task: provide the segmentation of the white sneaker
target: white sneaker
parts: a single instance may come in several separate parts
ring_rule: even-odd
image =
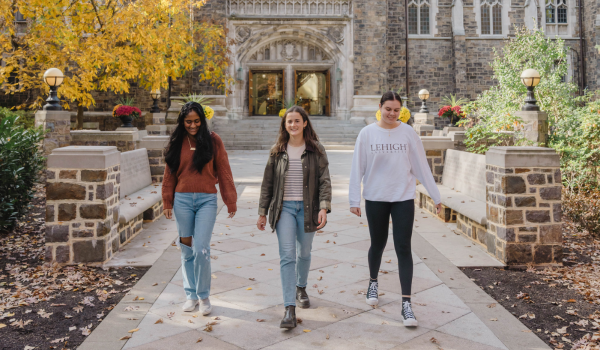
[[[194,300],[188,299],[184,304],[181,309],[185,312],[190,312],[194,311],[197,304],[198,304],[198,300]]]
[[[200,306],[199,308],[202,314],[203,315],[205,316],[210,314],[212,310],[212,306],[211,306],[209,298],[207,298],[201,300]]]
[[[369,285],[366,296],[366,303],[369,305],[374,306],[378,305],[378,282],[374,281],[369,281]]]
[[[414,327],[418,326],[418,322],[416,319],[412,310],[411,303],[408,301],[404,301],[402,304],[402,314],[404,326],[409,327]]]

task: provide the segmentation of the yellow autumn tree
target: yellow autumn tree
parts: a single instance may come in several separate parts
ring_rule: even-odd
[[[2,52],[0,72],[0,85],[7,94],[35,90],[39,91],[37,99],[23,107],[38,108],[43,104],[49,88],[43,83],[42,75],[49,67],[61,68],[66,78],[57,93],[67,109],[70,103],[75,103],[82,115],[83,108],[95,104],[91,91],[111,91],[117,93],[128,93],[132,81],[149,90],[168,87],[168,78],[176,80],[195,67],[202,66],[201,79],[221,89],[231,81],[226,72],[229,62],[225,29],[219,24],[194,21],[190,13],[204,5],[204,0],[0,0],[0,48]],[[21,23],[15,21],[18,13]]]

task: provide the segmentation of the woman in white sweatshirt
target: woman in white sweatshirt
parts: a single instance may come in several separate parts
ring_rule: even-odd
[[[399,114],[402,107],[399,95],[391,91],[383,94],[380,102],[381,120],[362,129],[357,139],[354,151],[349,188],[350,212],[361,217],[361,183],[362,181],[366,213],[371,239],[371,246],[368,253],[370,279],[366,299],[368,305],[378,305],[378,286],[377,277],[388,236],[390,215],[393,223],[393,239],[398,260],[400,281],[402,292],[402,314],[405,326],[417,326],[418,324],[411,307],[411,290],[413,271],[413,263],[411,249],[411,240],[415,209],[414,202],[417,178],[424,185],[436,205],[438,213],[441,209],[440,194],[431,172],[421,140],[412,127],[398,120]]]

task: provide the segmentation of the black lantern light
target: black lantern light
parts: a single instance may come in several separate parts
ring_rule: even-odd
[[[59,69],[55,68],[50,68],[44,73],[43,78],[45,82],[49,85],[50,89],[50,94],[46,101],[48,103],[43,106],[43,110],[56,111],[61,111],[62,109],[60,102],[57,96],[57,90],[59,86],[63,83],[64,79],[63,73]]]

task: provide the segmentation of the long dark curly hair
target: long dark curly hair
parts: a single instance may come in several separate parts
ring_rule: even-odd
[[[195,111],[200,118],[201,122],[200,128],[195,136],[196,144],[196,149],[193,155],[193,168],[201,174],[203,167],[213,159],[213,144],[211,134],[208,128],[207,121],[203,108],[198,102],[188,102],[182,107],[177,120],[177,126],[171,135],[169,142],[165,150],[165,161],[169,168],[171,173],[174,174],[178,171],[180,164],[181,151],[184,140],[188,135],[184,125],[184,119],[191,111]]]
[[[320,154],[321,152],[317,146],[319,139],[316,133],[313,128],[307,112],[300,106],[295,105],[287,109],[285,115],[282,117],[277,143],[272,147],[271,152],[273,154],[280,153],[285,151],[287,144],[290,138],[290,136],[286,128],[286,121],[287,115],[293,112],[297,112],[302,116],[303,122],[307,122],[307,126],[303,129],[303,135],[306,145],[310,147]]]

